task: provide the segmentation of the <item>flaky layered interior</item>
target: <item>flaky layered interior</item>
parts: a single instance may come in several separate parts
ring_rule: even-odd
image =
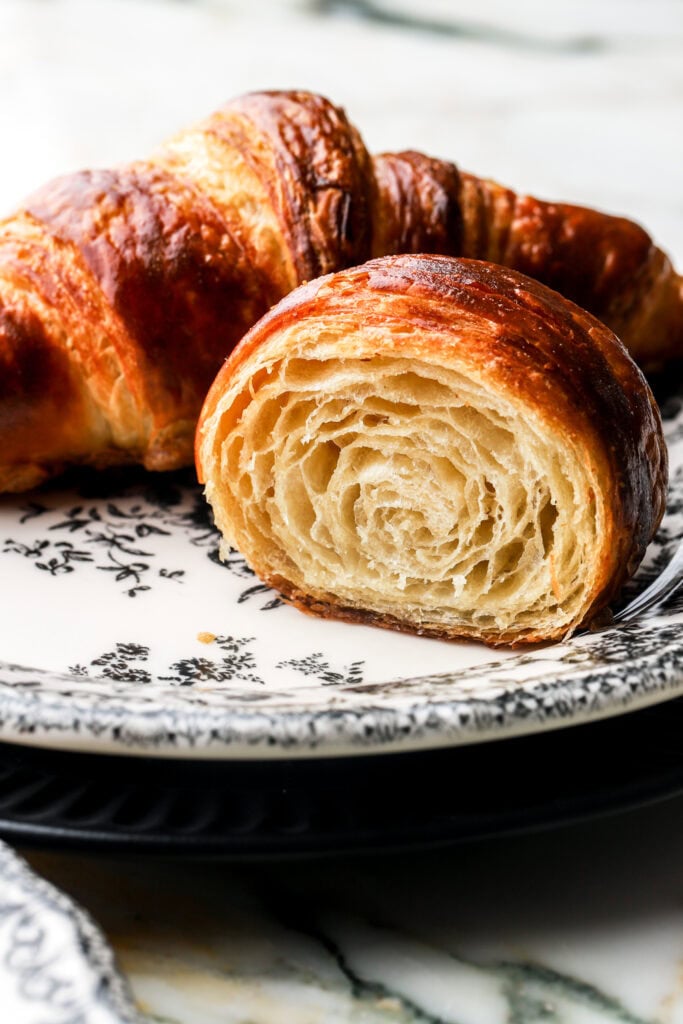
[[[325,357],[336,341],[327,334],[325,345],[305,346],[299,336],[278,349],[293,354],[270,359],[265,351],[250,370],[242,367],[203,430],[211,439],[212,453],[204,452],[208,496],[226,541],[242,551],[263,578],[274,582],[293,597],[363,611],[370,617],[428,632],[509,640],[547,632],[557,636],[567,633],[580,621],[593,596],[600,552],[606,541],[603,511],[586,453],[519,398],[457,362],[443,368],[423,356]],[[353,340],[346,337],[339,350],[354,351]],[[413,351],[429,351],[417,338]]]

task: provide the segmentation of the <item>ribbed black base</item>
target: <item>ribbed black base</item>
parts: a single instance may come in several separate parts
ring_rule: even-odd
[[[633,806],[683,791],[683,698],[642,711],[597,723],[539,735],[435,752],[337,759],[277,762],[188,762],[51,752],[0,744],[0,835],[13,843],[244,858],[328,853],[433,845],[545,826]]]

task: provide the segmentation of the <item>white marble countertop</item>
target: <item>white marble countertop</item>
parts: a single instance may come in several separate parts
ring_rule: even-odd
[[[4,0],[0,5],[0,209],[7,210],[48,177],[83,166],[101,166],[142,155],[173,131],[247,89],[302,87],[325,93],[345,107],[372,150],[414,147],[456,160],[461,166],[539,196],[588,203],[638,219],[679,264],[683,264],[683,4],[675,0],[556,3],[423,0],[374,3],[372,17],[360,17],[361,3],[191,2],[151,0]],[[102,925],[147,1019],[168,1024],[408,1024],[589,1024],[610,1021],[650,1024],[683,1023],[683,802],[679,799],[598,822],[429,854],[250,868],[105,860],[54,854],[30,855],[34,868],[77,897]],[[408,26],[414,10],[425,20],[422,28]]]
[[[683,7],[678,0],[583,0],[582,4],[556,0],[551,9],[540,0],[521,0],[512,7],[501,0],[480,2],[475,11],[461,2],[426,0],[375,3],[375,11],[394,12],[398,24],[364,19],[352,12],[361,1],[251,0],[29,0],[4,0],[0,5],[0,129],[4,158],[0,163],[0,209],[9,209],[48,176],[86,166],[104,166],[143,155],[164,138],[234,96],[251,89],[300,87],[322,92],[344,107],[372,150],[415,148],[457,161],[464,168],[541,197],[589,203],[637,218],[680,263],[683,259],[683,194],[679,185],[683,146]],[[401,27],[399,15],[414,8],[427,22],[422,30]],[[440,22],[461,27],[461,35],[437,31]],[[486,26],[500,25],[492,42],[486,37]]]
[[[106,932],[141,1010],[160,1024],[476,1024],[681,1024],[683,1009],[683,800],[678,798],[632,812],[555,830],[464,845],[446,851],[249,866],[134,860],[84,859],[82,855],[32,854],[32,866],[88,908]]]

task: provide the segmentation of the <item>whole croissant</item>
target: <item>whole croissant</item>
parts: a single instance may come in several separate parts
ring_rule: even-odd
[[[150,159],[112,170],[88,171],[57,179],[30,198],[22,210],[0,225],[0,491],[25,491],[71,464],[139,463],[156,471],[190,464],[196,419],[210,382],[239,338],[274,303],[303,281],[383,255],[424,251],[496,261],[536,277],[588,309],[616,331],[641,365],[654,365],[683,352],[683,289],[669,262],[642,229],[629,221],[568,205],[543,203],[458,171],[453,164],[410,152],[371,158],[343,112],[323,98],[302,91],[245,95],[170,141]]]
[[[494,644],[557,639],[594,620],[637,567],[661,519],[666,498],[667,458],[657,407],[642,375],[609,329],[557,293],[516,272],[484,262],[425,255],[387,257],[313,281],[290,294],[252,328],[225,363],[209,391],[197,430],[197,467],[227,550],[236,546],[259,576],[305,611],[447,638],[472,637]]]

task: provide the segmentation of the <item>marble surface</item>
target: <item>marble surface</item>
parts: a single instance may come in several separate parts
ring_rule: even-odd
[[[168,134],[246,89],[302,86],[323,92],[343,104],[373,150],[414,147],[454,159],[464,167],[541,196],[589,203],[639,219],[683,265],[683,5],[675,0],[541,3],[465,2],[447,0],[305,3],[132,0],[4,0],[0,5],[0,210],[9,210],[47,177],[83,166],[101,166],[142,155]],[[608,1021],[667,1024],[683,1023],[683,803],[680,799],[594,823],[431,854],[245,868],[29,853],[33,867],[79,900],[103,926],[145,1019],[166,1024],[408,1024],[596,1024]]]
[[[165,1024],[614,1024],[681,1024],[683,1012],[683,797],[632,812],[542,833],[481,842],[437,852],[245,866],[145,860],[84,859],[81,855],[29,853],[31,866],[87,907],[105,931],[145,1020]]]
[[[145,154],[160,140],[234,96],[250,89],[302,87],[325,93],[345,107],[372,150],[418,148],[454,160],[465,168],[542,197],[588,202],[639,219],[678,260],[683,262],[683,198],[679,182],[683,151],[683,7],[678,0],[555,0],[550,8],[540,0],[483,0],[475,6],[455,0],[286,0],[4,0],[0,5],[0,135],[7,158],[0,161],[0,210],[7,210],[51,175],[85,166],[104,166]],[[370,19],[359,15],[363,6],[376,12]],[[420,27],[405,26],[413,12]]]

